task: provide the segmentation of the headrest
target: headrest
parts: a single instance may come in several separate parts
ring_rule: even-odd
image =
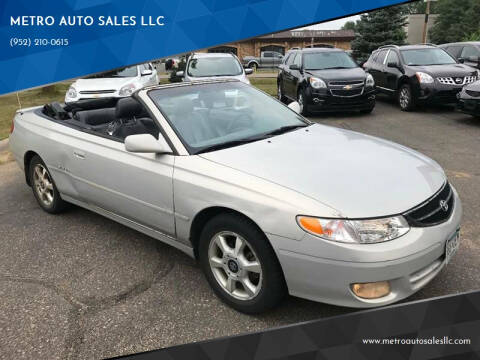
[[[118,100],[116,107],[116,111],[115,115],[117,119],[129,119],[142,117],[147,115],[143,105],[135,99],[131,97],[126,97]]]
[[[74,116],[75,119],[85,124],[92,125],[98,125],[107,123],[114,120],[115,116],[115,108],[107,108],[105,109],[87,110],[81,111],[77,111]]]

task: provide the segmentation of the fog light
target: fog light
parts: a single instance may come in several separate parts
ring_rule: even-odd
[[[382,282],[364,283],[356,283],[351,285],[352,290],[356,296],[367,299],[375,299],[383,297],[390,293],[390,285],[388,281],[380,281]]]

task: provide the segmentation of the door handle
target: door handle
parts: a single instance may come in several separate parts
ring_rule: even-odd
[[[80,151],[75,151],[73,152],[75,157],[79,159],[83,159],[81,160],[85,159],[85,153]]]

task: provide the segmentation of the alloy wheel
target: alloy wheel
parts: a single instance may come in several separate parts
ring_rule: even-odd
[[[48,172],[45,167],[41,164],[36,164],[33,171],[33,182],[34,188],[40,200],[44,205],[48,207],[52,205],[54,198],[54,192],[53,183]]]
[[[223,290],[233,297],[239,300],[251,300],[257,296],[261,289],[262,285],[262,267],[258,257],[249,243],[239,235],[233,232],[227,231],[223,231],[213,236],[210,242],[208,252],[208,257],[210,268],[216,280]]]
[[[410,97],[409,90],[405,87],[401,89],[401,90],[399,98],[400,106],[404,109],[408,108],[410,100]]]

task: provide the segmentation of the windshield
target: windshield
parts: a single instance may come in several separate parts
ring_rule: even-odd
[[[129,66],[131,67],[126,67],[111,71],[95,75],[88,77],[89,78],[121,78],[132,77],[136,77],[138,73],[137,68],[137,66]]]
[[[187,75],[194,77],[228,76],[234,76],[241,75],[243,71],[242,67],[236,59],[230,56],[228,57],[216,57],[200,58],[192,59],[189,63],[187,71]]]
[[[213,150],[214,147],[221,148],[239,145],[243,142],[256,141],[273,135],[292,130],[309,124],[300,116],[273,98],[254,88],[240,82],[220,83],[200,84],[170,88],[150,90],[148,94],[170,123],[189,151],[194,154]]]
[[[354,68],[359,66],[355,62],[347,53],[339,51],[335,52],[328,52],[306,53],[304,55],[304,66],[303,66],[305,70],[320,70],[331,69]]]
[[[403,50],[401,51],[404,61],[407,65],[413,66],[436,65],[455,64],[456,62],[447,52],[441,49],[437,48],[432,48],[430,49],[423,49]]]

